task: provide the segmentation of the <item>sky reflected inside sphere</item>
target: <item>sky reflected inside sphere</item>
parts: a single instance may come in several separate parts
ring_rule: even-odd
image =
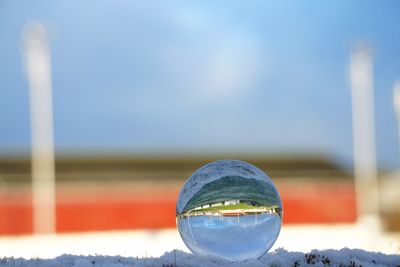
[[[282,217],[282,206],[279,194],[269,177],[255,166],[238,160],[221,160],[205,165],[189,177],[182,189],[177,204],[177,226],[183,240],[190,250],[194,253],[206,255],[212,255],[235,261],[242,261],[248,259],[260,257],[272,247],[280,232]]]

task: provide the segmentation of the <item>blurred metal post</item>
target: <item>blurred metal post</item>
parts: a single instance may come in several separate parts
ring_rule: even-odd
[[[354,174],[355,176],[358,220],[362,221],[368,218],[378,219],[379,209],[378,185],[376,156],[375,137],[374,106],[373,75],[373,63],[371,55],[367,47],[359,47],[351,54],[350,70],[350,74],[352,98],[353,138]]]
[[[399,150],[400,148],[400,81],[398,81],[394,84],[393,95],[393,99],[394,109],[396,114],[397,122],[398,136],[398,140]],[[400,153],[400,150],[399,151]]]
[[[51,75],[50,56],[46,29],[42,24],[36,23],[30,23],[26,25],[23,34],[23,46],[26,69],[30,92],[31,141],[32,167],[32,185],[33,207],[33,230],[35,234],[49,234],[55,232],[55,178],[53,134],[53,127],[51,81]]]

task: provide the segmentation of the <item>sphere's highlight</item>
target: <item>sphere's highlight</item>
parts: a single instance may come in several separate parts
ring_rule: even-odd
[[[212,255],[235,261],[258,258],[267,252],[272,246],[279,235],[282,219],[282,204],[279,194],[270,178],[258,168],[248,163],[237,160],[220,160],[208,164],[200,168],[189,177],[180,192],[176,211],[177,227],[184,242],[193,253],[205,255]]]

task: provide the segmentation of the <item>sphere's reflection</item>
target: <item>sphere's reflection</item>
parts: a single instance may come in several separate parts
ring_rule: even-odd
[[[221,160],[205,165],[190,176],[181,190],[177,205],[177,225],[182,238],[185,243],[192,252],[205,255],[213,255],[232,260],[243,260],[260,257],[272,247],[280,232],[282,215],[282,204],[278,193],[270,178],[258,168],[242,161],[234,160]]]

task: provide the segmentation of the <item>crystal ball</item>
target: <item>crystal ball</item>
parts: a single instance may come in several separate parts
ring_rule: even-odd
[[[282,204],[279,194],[270,177],[254,165],[238,160],[219,160],[208,164],[195,171],[187,180],[180,192],[176,208],[176,219],[179,232],[186,246],[195,254],[216,256],[232,261],[241,261],[258,258],[265,254],[273,245],[279,234],[282,221]]]

